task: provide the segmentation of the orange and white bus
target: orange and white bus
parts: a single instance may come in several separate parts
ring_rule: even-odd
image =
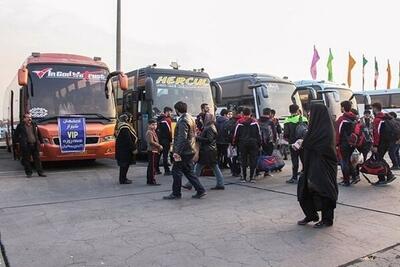
[[[116,109],[114,98],[109,96],[105,92],[114,92],[111,78],[118,76],[119,87],[125,89],[127,85],[127,77],[121,72],[110,72],[106,64],[97,57],[93,58],[77,55],[49,53],[32,53],[23,64],[18,73],[6,91],[3,105],[4,109],[3,120],[7,122],[8,135],[7,142],[9,149],[14,152],[14,158],[18,157],[18,151],[16,142],[12,142],[12,138],[15,127],[22,119],[25,112],[30,112],[34,121],[38,124],[39,130],[44,140],[40,153],[41,161],[51,161],[114,158],[115,154],[115,142],[114,133],[116,122]],[[84,118],[84,151],[63,153],[60,148],[59,118]]]

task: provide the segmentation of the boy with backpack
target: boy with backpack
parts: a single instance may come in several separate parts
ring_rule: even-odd
[[[383,159],[390,146],[390,143],[398,139],[398,135],[400,134],[400,129],[399,124],[388,115],[382,112],[382,105],[379,103],[373,103],[372,106],[373,112],[375,116],[373,123],[373,143],[372,152],[377,155],[377,159],[384,162],[388,166],[387,162]],[[396,178],[389,168],[387,175],[387,180],[384,175],[378,175],[379,181],[374,184],[376,185],[382,185],[390,183],[396,179]]]
[[[393,140],[390,145],[389,151],[389,155],[392,162],[392,165],[391,170],[400,170],[400,160],[399,149],[400,147],[399,140]],[[389,114],[392,118],[394,120],[398,122],[400,121],[400,120],[395,112],[390,112]]]
[[[295,104],[289,105],[289,111],[291,115],[285,119],[284,124],[284,133],[283,137],[289,144],[291,158],[292,164],[292,177],[285,183],[297,183],[298,177],[299,165],[299,161],[303,162],[303,155],[301,150],[297,150],[293,148],[293,144],[294,144],[300,139],[304,139],[307,129],[308,122],[307,118],[301,115],[300,112],[299,106]]]
[[[340,116],[336,122],[336,144],[341,167],[343,175],[343,180],[338,184],[344,186],[349,186],[358,182],[359,178],[355,169],[351,162],[351,157],[357,145],[358,136],[355,132],[356,127],[357,123],[357,116],[352,111],[352,103],[349,101],[342,101],[341,104],[342,116]],[[352,177],[352,181],[350,181],[350,177]]]
[[[251,112],[249,108],[243,108],[243,117],[239,120],[235,130],[233,144],[238,146],[240,152],[240,156],[242,161],[242,176],[241,181],[246,183],[247,173],[247,167],[250,166],[250,182],[255,183],[254,176],[256,168],[258,154],[261,143],[260,129],[257,121],[251,118]]]

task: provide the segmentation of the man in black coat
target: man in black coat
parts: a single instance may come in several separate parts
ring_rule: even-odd
[[[134,161],[134,157],[133,153],[137,148],[137,134],[133,128],[130,124],[131,118],[130,114],[123,114],[119,117],[119,121],[118,123],[116,132],[115,155],[118,165],[120,168],[119,176],[119,180],[120,184],[130,184],[133,182],[127,178],[127,173],[129,169],[130,164]]]
[[[29,179],[32,175],[32,169],[30,161],[32,157],[38,175],[42,177],[46,177],[43,171],[39,155],[40,145],[43,144],[43,139],[37,126],[32,120],[32,117],[30,113],[26,113],[23,118],[23,122],[18,125],[14,133],[14,139],[19,145],[22,158],[21,162],[24,167],[26,175]]]
[[[168,158],[172,141],[172,123],[171,114],[173,110],[169,107],[165,107],[164,109],[164,113],[159,116],[157,120],[158,124],[157,129],[157,133],[159,141],[159,142],[163,147],[163,149],[159,157],[163,156],[164,175],[171,175],[171,172],[169,168]],[[159,165],[158,167],[159,160],[157,160],[157,170],[159,173]]]
[[[196,123],[192,116],[187,113],[187,104],[183,102],[179,101],[174,106],[176,112],[179,117],[176,126],[174,134],[173,156],[174,162],[172,170],[173,180],[172,193],[163,198],[169,200],[176,199],[180,199],[181,197],[182,176],[185,175],[185,176],[193,186],[197,192],[197,193],[191,197],[199,199],[205,196],[206,192],[199,180],[193,173],[193,159],[195,151]]]

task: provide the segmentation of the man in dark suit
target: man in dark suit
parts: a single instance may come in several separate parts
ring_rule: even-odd
[[[195,151],[196,123],[192,116],[187,113],[187,104],[183,102],[179,101],[174,106],[176,112],[179,117],[176,126],[174,134],[173,156],[174,162],[172,170],[173,180],[172,193],[164,198],[168,200],[177,199],[181,198],[182,177],[183,173],[193,186],[197,192],[197,193],[191,197],[199,199],[205,196],[206,192],[203,186],[193,172],[193,159]]]
[[[23,121],[17,127],[14,133],[14,138],[19,145],[22,158],[21,162],[25,169],[26,176],[29,178],[32,176],[32,169],[30,161],[32,157],[38,175],[42,177],[46,177],[43,171],[39,155],[40,146],[43,144],[43,140],[39,130],[35,122],[32,121],[32,117],[30,113],[26,113],[23,117]]]

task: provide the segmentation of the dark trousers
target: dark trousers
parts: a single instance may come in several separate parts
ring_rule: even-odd
[[[218,163],[221,169],[222,168],[226,168],[228,164],[227,149],[228,151],[229,144],[217,144],[218,158]]]
[[[390,145],[389,143],[381,141],[378,147],[378,151],[377,156],[378,160],[382,160],[387,166],[389,170],[388,175],[389,176],[393,175],[391,171],[390,170],[389,166],[385,160],[384,157],[387,152],[388,152]],[[378,176],[378,177],[380,181],[385,181],[385,176],[381,175]]]
[[[31,157],[33,160],[35,168],[38,173],[42,173],[43,171],[40,159],[39,154],[38,146],[35,144],[30,145],[30,143],[28,146],[21,148],[22,157],[21,162],[24,167],[26,175],[30,175],[32,174]]]
[[[232,175],[236,176],[239,175],[240,175],[241,171],[240,164],[238,160],[238,156],[235,156],[229,159],[229,164],[231,171]]]
[[[124,183],[127,179],[127,173],[129,169],[129,164],[125,164],[120,166],[119,176],[119,180],[120,184]]]
[[[400,144],[392,143],[389,148],[389,155],[392,162],[393,167],[399,167],[400,165],[400,157],[399,152]]]
[[[259,152],[259,148],[257,144],[255,144],[249,143],[251,144],[241,144],[239,147],[241,160],[242,162],[242,173],[244,180],[247,176],[246,172],[248,165],[250,168],[250,179],[254,178],[254,175],[257,163],[257,159]]]
[[[168,160],[168,156],[169,157],[171,143],[167,142],[168,143],[160,143],[163,147],[161,154],[158,154],[158,157],[156,163],[156,169],[159,173],[160,169],[159,168],[160,159],[162,158],[162,161],[165,173],[169,173],[170,171]]]
[[[303,155],[302,151],[297,151],[290,147],[290,152],[292,164],[292,178],[297,179],[298,177],[299,165],[300,160],[303,165]]]
[[[358,174],[356,169],[355,168],[351,163],[351,158],[353,151],[354,153],[354,148],[347,145],[341,145],[340,147],[341,161],[342,162],[340,162],[344,181],[350,181],[350,177],[355,178]]]
[[[186,156],[182,156],[182,160],[180,161],[175,161],[172,168],[173,182],[172,188],[173,192],[173,195],[177,196],[181,196],[182,177],[184,174],[187,179],[188,179],[190,183],[195,189],[199,194],[200,194],[206,191],[205,190],[203,186],[200,182],[198,178],[194,175],[193,170],[193,156],[195,155],[184,155]]]
[[[156,182],[155,178],[156,168],[156,162],[159,158],[159,153],[148,151],[148,158],[147,177],[147,184],[155,184]]]
[[[321,210],[322,220],[324,222],[328,224],[333,224],[334,214],[334,209],[331,203],[331,200],[327,198],[322,197],[315,194],[308,194],[304,199],[300,201],[300,205],[307,219],[315,219],[319,218],[317,211]]]

